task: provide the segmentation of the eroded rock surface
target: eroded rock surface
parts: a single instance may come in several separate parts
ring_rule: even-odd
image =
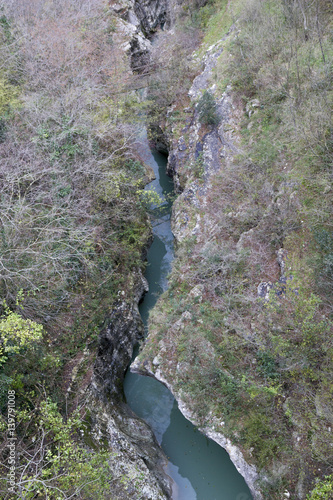
[[[134,346],[143,335],[143,325],[138,309],[138,303],[142,296],[147,290],[147,283],[139,270],[133,277],[133,300],[129,301],[124,299],[115,304],[100,335],[98,351],[91,382],[89,387],[87,406],[90,417],[89,426],[89,434],[91,441],[97,445],[107,445],[110,450],[110,464],[113,498],[121,500],[144,498],[148,500],[165,500],[171,497],[171,480],[165,473],[163,469],[167,460],[148,425],[134,414],[124,402],[123,397],[123,382],[125,371],[131,360]]]

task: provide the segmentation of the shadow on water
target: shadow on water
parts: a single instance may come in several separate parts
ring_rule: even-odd
[[[134,412],[150,425],[169,460],[165,470],[174,481],[173,492],[173,500],[252,500],[251,494],[245,482],[232,463],[226,451],[203,435],[187,420],[183,417],[173,396],[165,386],[154,379],[134,374],[128,371],[124,383],[124,389],[127,402]],[[167,287],[167,276],[170,272],[173,255],[173,239],[170,224],[171,203],[166,201],[169,209],[168,213],[154,219],[153,224],[154,240],[148,252],[148,264],[146,274],[149,284],[149,290],[140,306],[140,312],[146,327],[150,309],[154,306],[158,297]],[[165,197],[172,193],[172,181],[166,174],[166,158],[158,153],[150,151],[147,138],[143,136],[140,153],[144,161],[154,169],[156,180],[151,183],[148,188],[154,187],[160,196]]]

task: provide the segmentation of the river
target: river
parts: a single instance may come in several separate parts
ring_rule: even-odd
[[[168,458],[166,468],[168,475],[174,480],[172,500],[252,500],[252,496],[243,478],[235,468],[226,451],[201,433],[182,415],[172,394],[165,386],[153,378],[133,374],[128,370],[124,383],[124,389],[127,402],[134,412],[148,423],[154,431],[157,439]],[[148,263],[146,275],[149,285],[149,290],[140,306],[140,312],[146,328],[150,309],[154,306],[158,297],[167,287],[167,276],[170,271],[173,258],[173,237],[170,224],[171,204],[169,197],[173,191],[173,182],[166,174],[166,157],[155,151],[150,151],[146,135],[140,143],[140,157],[154,170],[156,178],[147,188],[154,188],[165,201],[165,212],[154,217],[153,224],[154,240],[148,252]]]

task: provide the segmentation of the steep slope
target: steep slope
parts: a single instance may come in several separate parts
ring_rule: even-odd
[[[148,426],[131,412],[123,402],[122,380],[132,355],[133,347],[143,335],[143,329],[137,306],[147,286],[143,277],[145,253],[152,236],[143,186],[154,176],[137,153],[136,137],[142,126],[142,103],[131,90],[133,49],[133,39],[137,40],[144,52],[150,44],[138,27],[118,17],[106,2],[27,2],[23,0],[1,4],[0,31],[1,56],[0,87],[1,139],[1,259],[0,286],[2,302],[0,323],[1,407],[1,498],[49,497],[56,488],[62,498],[137,498],[164,499],[170,496],[169,479],[162,470],[166,459]],[[9,416],[15,420],[15,436],[7,424]],[[8,451],[13,439],[16,443],[14,458]],[[15,398],[15,408],[8,406],[8,394]]]
[[[256,469],[258,475],[242,470],[256,498],[304,498],[319,480],[317,490],[326,491],[324,498],[330,498],[331,484],[323,479],[332,472],[332,276],[331,272],[332,148],[332,82],[331,78],[332,44],[331,36],[332,10],[329,2],[291,4],[279,2],[215,2],[215,12],[209,11],[209,5],[201,11],[201,18],[206,26],[206,44],[194,54],[195,65],[204,64],[204,69],[194,80],[187,97],[183,95],[167,109],[165,121],[160,123],[169,152],[169,168],[181,193],[174,204],[173,229],[177,242],[177,253],[168,291],[160,299],[150,317],[149,335],[134,369],[154,375],[169,386],[185,411],[198,426],[231,449],[231,443],[238,451],[231,456],[241,471],[243,458]]]
[[[89,2],[8,0],[1,5],[0,132],[1,172],[1,295],[1,353],[2,457],[3,471],[2,492],[10,498],[8,471],[10,442],[8,390],[16,395],[19,464],[16,477],[21,497],[48,495],[56,486],[65,494],[91,498],[169,498],[169,483],[162,471],[164,458],[147,426],[129,411],[122,401],[122,379],[135,343],[143,334],[136,306],[145,289],[142,264],[151,233],[142,188],[152,175],[137,155],[135,132],[147,107],[158,147],[169,151],[169,167],[180,195],[174,205],[173,226],[178,248],[169,288],[151,314],[149,336],[135,369],[157,376],[173,390],[185,414],[226,449],[258,499],[304,498],[318,481],[313,498],[330,498],[332,482],[323,478],[332,472],[332,147],[332,7],[331,1],[170,1]],[[149,103],[142,103],[131,90],[150,84]],[[163,28],[158,40],[151,43],[154,31]],[[206,35],[198,49],[200,27]],[[18,326],[26,335],[19,343]]]

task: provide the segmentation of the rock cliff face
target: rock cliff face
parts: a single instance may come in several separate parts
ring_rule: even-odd
[[[171,497],[171,488],[170,481],[163,470],[166,459],[155,438],[149,426],[135,415],[124,402],[122,385],[125,371],[130,362],[133,352],[133,347],[143,335],[143,325],[138,310],[138,303],[142,296],[147,290],[147,282],[138,271],[133,277],[133,300],[129,302],[121,299],[114,307],[100,336],[98,351],[88,397],[88,406],[90,413],[90,428],[89,433],[94,442],[99,444],[107,442],[112,452],[110,459],[112,475],[114,498],[124,499],[133,498],[144,498],[152,500],[163,500]]]
[[[166,500],[171,498],[171,482],[163,469],[166,464],[166,458],[160,449],[151,430],[145,422],[135,416],[125,404],[101,401],[99,393],[94,390],[90,395],[89,401],[90,419],[89,437],[92,443],[109,447],[112,451],[109,461],[110,465],[110,480],[112,484],[112,499],[123,500],[133,499],[138,500],[144,498],[148,500]]]
[[[188,238],[195,237],[197,242],[204,241],[214,236],[214,225],[205,210],[211,191],[215,176],[222,168],[238,152],[237,139],[234,133],[237,123],[237,113],[232,101],[231,94],[228,89],[216,103],[216,111],[220,119],[219,126],[205,128],[200,123],[198,113],[194,106],[186,119],[184,128],[176,133],[172,126],[166,128],[164,138],[158,137],[160,148],[164,149],[168,143],[169,150],[168,173],[173,176],[176,190],[180,193],[173,205],[172,230],[178,244]],[[216,442],[226,450],[238,471],[242,474],[256,500],[264,498],[258,485],[259,475],[255,467],[246,461],[240,449],[220,431],[220,425],[213,416],[206,418],[206,424],[202,426],[195,413],[193,413],[183,399],[184,394],[176,390],[174,381],[177,375],[170,370],[171,361],[162,339],[158,355],[153,358],[144,349],[131,367],[132,371],[154,377],[168,387],[178,402],[179,408],[186,418],[199,427],[201,431]],[[210,80],[213,68],[223,49],[219,44],[210,48],[204,57],[204,70],[194,79],[189,95],[193,103],[196,103],[204,90],[210,90],[213,94],[215,86],[211,87]],[[182,329],[182,323],[187,321],[186,311],[174,326],[169,324],[169,328]],[[193,295],[194,300],[200,299],[200,288]],[[197,176],[191,174],[198,169]],[[188,173],[183,171],[186,164]],[[176,370],[182,369],[178,363]],[[168,113],[172,114],[172,108]]]
[[[134,11],[140,23],[141,28],[144,34],[149,36],[155,31],[159,28],[168,28],[170,25],[170,4],[168,0],[134,0]]]
[[[119,17],[125,21],[127,30],[130,35],[130,40],[127,49],[131,62],[132,69],[137,73],[144,73],[147,69],[150,59],[150,49],[151,47],[150,40],[154,33],[159,29],[166,29],[170,27],[171,21],[171,10],[169,0],[122,0],[110,2],[110,7]]]
[[[83,437],[86,444],[90,449],[101,448],[109,449],[110,482],[112,486],[112,500],[138,500],[144,498],[148,500],[168,500],[171,496],[171,480],[163,470],[167,460],[148,425],[134,414],[124,402],[123,391],[123,381],[126,370],[131,361],[134,345],[142,338],[143,326],[138,310],[138,303],[147,289],[147,283],[139,269],[134,271],[127,284],[126,297],[124,291],[119,293],[119,299],[113,306],[99,337],[95,361],[93,366],[94,353],[93,348],[87,349],[78,360],[71,374],[71,381],[67,390],[67,400],[69,407],[80,407],[85,415],[86,426]]]
[[[122,399],[122,388],[124,373],[131,360],[133,352],[133,348],[143,336],[143,324],[138,309],[139,300],[148,289],[148,284],[139,270],[133,277],[133,301],[129,302],[121,298],[124,293],[120,291],[120,300],[114,306],[100,335],[98,351],[94,369],[94,376],[92,385],[104,400],[113,399]]]

